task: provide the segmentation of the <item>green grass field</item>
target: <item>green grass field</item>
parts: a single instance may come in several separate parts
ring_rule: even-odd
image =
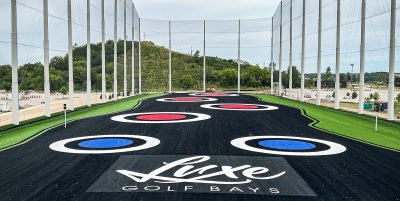
[[[37,134],[47,129],[63,123],[64,119],[63,113],[57,113],[50,118],[46,118],[42,117],[35,120],[25,122],[21,122],[20,126],[13,127],[7,126],[0,128],[0,151],[14,146],[26,141],[28,139],[32,139],[37,136]],[[72,112],[68,112],[67,121],[71,121],[91,117],[113,113],[122,111],[130,109],[137,105],[140,101],[146,99],[154,97],[160,96],[160,94],[152,94],[150,95],[141,95],[120,100],[116,102],[111,102],[103,104],[95,105],[89,108],[87,107],[80,109],[78,109]]]
[[[374,118],[345,111],[328,108],[307,103],[303,103],[296,101],[269,95],[254,95],[263,101],[293,107],[304,110],[308,116],[319,121],[319,122],[314,125],[310,124],[310,126],[338,135],[373,145],[396,151],[400,151],[400,123],[391,122],[381,119],[378,122],[378,132],[374,132]]]

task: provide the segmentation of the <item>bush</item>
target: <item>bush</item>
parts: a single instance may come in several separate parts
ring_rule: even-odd
[[[374,101],[377,102],[380,98],[380,96],[378,92],[373,93],[375,94],[370,94],[370,99],[376,100]]]
[[[352,99],[356,99],[358,97],[358,93],[354,91],[352,94]]]
[[[68,90],[64,85],[60,90],[59,92],[62,94],[63,94],[63,99],[65,94],[66,95],[68,92]]]
[[[188,89],[192,88],[193,86],[193,80],[191,75],[183,75],[180,79],[179,81],[182,87],[187,90]]]

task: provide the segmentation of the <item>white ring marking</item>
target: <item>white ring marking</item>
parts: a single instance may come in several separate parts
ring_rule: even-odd
[[[188,94],[191,96],[213,96],[213,93],[191,93],[193,94]],[[214,96],[217,97],[232,96],[239,96],[239,94],[225,94],[221,93],[222,94],[224,95],[218,96]],[[219,93],[214,94],[216,95],[221,94]]]
[[[195,113],[177,112],[149,112],[145,113],[138,113],[126,114],[112,117],[111,120],[119,122],[128,123],[143,123],[147,124],[166,123],[177,123],[192,122],[206,120],[211,118],[211,116],[204,114]],[[176,120],[166,121],[154,121],[136,120],[132,120],[126,119],[126,117],[133,116],[147,115],[151,115],[152,114],[174,114],[193,115],[198,117],[191,119]]]
[[[207,98],[206,97],[202,98],[203,100],[194,101],[186,100],[187,101],[183,100],[177,100],[179,101],[173,100],[169,100],[174,98],[161,98],[156,100],[156,101],[163,102],[179,102],[177,103],[182,102],[180,103],[189,102],[208,102],[217,101],[217,99],[213,98]],[[190,98],[188,97],[173,97],[176,98]]]
[[[160,140],[151,137],[135,135],[97,135],[93,136],[86,136],[66,139],[55,142],[50,145],[49,148],[55,151],[68,153],[83,154],[101,154],[118,153],[136,151],[151,148],[156,146],[160,144]],[[138,146],[125,148],[121,149],[99,150],[86,150],[74,149],[66,147],[65,148],[65,144],[75,141],[88,139],[103,138],[116,138],[114,137],[128,138],[137,139],[141,139],[145,141],[145,144]]]
[[[221,103],[217,104],[205,104],[200,106],[203,108],[210,109],[221,110],[225,110],[242,111],[267,111],[275,110],[279,109],[279,107],[267,105],[254,104],[250,104],[234,103]],[[242,105],[246,105],[253,106],[264,107],[266,108],[250,109],[238,109],[220,108],[214,107],[212,106],[223,105],[237,105],[235,104]]]

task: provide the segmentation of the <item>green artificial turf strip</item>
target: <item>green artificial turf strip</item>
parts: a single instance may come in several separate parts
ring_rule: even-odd
[[[64,115],[63,114],[52,117],[43,119],[41,116],[38,121],[25,123],[24,122],[19,126],[14,127],[0,132],[0,150],[12,147],[14,145],[18,144],[36,136],[36,135],[44,130],[64,123]],[[112,113],[119,112],[126,110],[131,109],[136,105],[142,100],[158,96],[161,94],[152,94],[150,95],[141,95],[120,100],[116,102],[111,102],[103,104],[96,105],[89,108],[80,109],[72,112],[68,112],[67,117],[67,121],[71,121],[85,118],[108,114]]]
[[[306,115],[318,121],[309,125],[312,127],[345,137],[380,147],[390,149],[396,151],[400,151],[400,124],[398,123],[388,121],[381,119],[378,120],[378,132],[374,132],[375,124],[375,119],[376,118],[340,110],[336,110],[329,108],[287,99],[269,95],[254,95],[263,101],[297,108],[305,111]]]

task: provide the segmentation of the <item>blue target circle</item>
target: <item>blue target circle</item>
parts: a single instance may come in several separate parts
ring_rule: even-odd
[[[268,148],[283,150],[290,150],[294,151],[305,150],[310,150],[316,148],[316,145],[313,144],[308,142],[293,140],[262,140],[264,141],[259,141],[258,144],[263,147]]]
[[[105,139],[96,139],[83,141],[78,144],[80,147],[87,148],[95,149],[108,148],[113,148],[122,147],[133,144],[135,142],[133,141],[128,139],[118,138],[107,138]]]

